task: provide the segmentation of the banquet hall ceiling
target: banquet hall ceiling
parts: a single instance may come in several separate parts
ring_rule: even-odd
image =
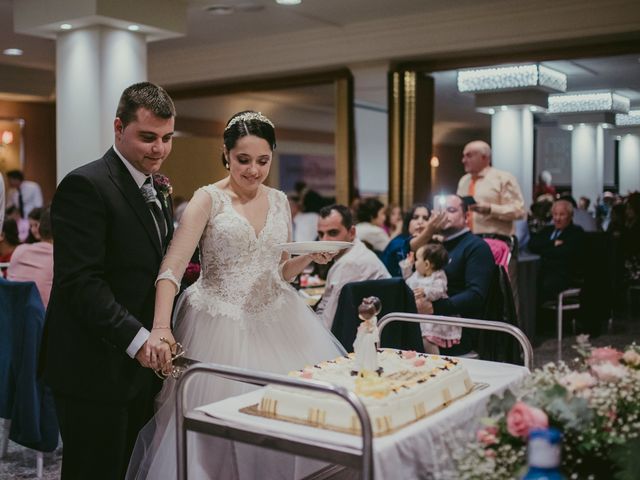
[[[188,21],[187,36],[149,43],[149,57],[159,56],[168,51],[177,51],[201,46],[251,39],[258,43],[262,37],[287,32],[306,31],[330,26],[339,28],[359,22],[403,16],[446,9],[448,2],[441,0],[305,0],[298,6],[281,6],[270,0],[180,0],[186,4]],[[240,104],[256,105],[266,111],[275,111],[274,116],[283,118],[280,124],[290,122],[292,127],[299,123],[301,118],[312,118],[309,128],[330,131],[333,127],[333,89],[329,84],[268,92],[254,92],[217,98],[179,101],[178,109],[183,116],[222,120]],[[638,54],[603,58],[593,58],[543,62],[569,75],[569,90],[613,89],[630,98],[633,106],[640,106],[640,46]],[[22,69],[32,69],[31,77],[42,71],[43,85],[47,76],[53,81],[52,73],[55,67],[55,44],[53,40],[13,33],[12,0],[0,0],[0,46],[20,48],[25,51],[21,57],[0,56],[0,76],[18,75]],[[457,129],[488,128],[489,117],[474,112],[472,95],[462,95],[457,92],[454,71],[436,73],[436,124],[435,140],[446,139],[450,132]],[[358,70],[358,65],[348,65],[356,73],[356,102],[386,108],[386,63],[381,63]],[[475,4],[480,1],[490,4],[498,0],[456,0],[456,5]],[[233,13],[222,15],[208,13],[217,6],[218,11],[232,8]]]

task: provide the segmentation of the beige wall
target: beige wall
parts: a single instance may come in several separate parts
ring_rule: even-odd
[[[51,202],[56,185],[56,162],[55,107],[54,103],[17,102],[0,100],[0,118],[20,118],[25,120],[23,131],[24,161],[23,173],[26,179],[37,182],[41,186],[45,203]]]
[[[221,163],[222,143],[222,138],[188,137],[175,137],[173,141],[173,150],[163,165],[161,170],[170,180],[173,187],[173,195],[182,197],[188,200],[199,187],[216,182],[228,174]]]

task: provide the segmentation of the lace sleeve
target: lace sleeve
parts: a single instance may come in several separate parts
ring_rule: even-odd
[[[195,193],[186,208],[160,267],[160,272],[155,283],[163,279],[171,281],[176,287],[176,295],[179,291],[181,279],[200,239],[213,210],[217,210],[221,202],[204,188],[200,188]]]
[[[287,242],[292,242],[292,220],[290,208],[288,200],[285,194],[280,191],[276,191],[277,197],[277,208],[278,214],[284,215],[286,219],[287,227]],[[281,258],[280,263],[279,269],[281,277],[286,281],[293,281],[293,279],[289,280],[283,278],[282,271],[284,264],[290,257],[288,253],[283,251]]]

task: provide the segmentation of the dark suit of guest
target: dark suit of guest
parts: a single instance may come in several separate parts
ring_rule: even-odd
[[[448,297],[433,302],[434,314],[438,315],[467,317],[479,319],[483,318],[485,306],[489,292],[489,288],[495,271],[495,263],[489,245],[481,238],[467,230],[445,240],[443,244],[449,255],[449,261],[444,268],[448,280],[447,291]],[[460,343],[450,348],[441,348],[440,353],[446,355],[459,355],[467,353],[473,349],[473,331],[463,329]]]
[[[539,295],[539,302],[554,300],[561,291],[575,286],[581,275],[581,263],[584,244],[584,230],[580,227],[571,223],[562,230],[558,230],[552,225],[546,227],[531,237],[528,250],[541,256]]]
[[[144,368],[125,352],[143,325],[148,330],[152,329],[155,295],[154,283],[173,227],[167,200],[159,196],[168,229],[167,238],[161,240],[153,217],[131,173],[112,148],[100,159],[74,170],[62,180],[54,197],[51,210],[54,239],[54,281],[46,319],[46,329],[42,355],[45,362],[45,379],[54,391],[64,441],[66,432],[76,438],[83,429],[91,431],[92,441],[84,454],[75,447],[71,459],[65,450],[62,478],[119,478],[123,476],[138,432],[153,414],[153,399],[159,388],[159,382],[151,369]],[[98,457],[88,449],[96,448],[96,441],[105,451]]]

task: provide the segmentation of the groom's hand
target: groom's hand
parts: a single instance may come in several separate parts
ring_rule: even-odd
[[[152,368],[150,363],[148,354],[147,353],[147,343],[149,342],[145,342],[141,348],[138,351],[135,356],[135,358],[141,365],[142,366],[146,368]]]

